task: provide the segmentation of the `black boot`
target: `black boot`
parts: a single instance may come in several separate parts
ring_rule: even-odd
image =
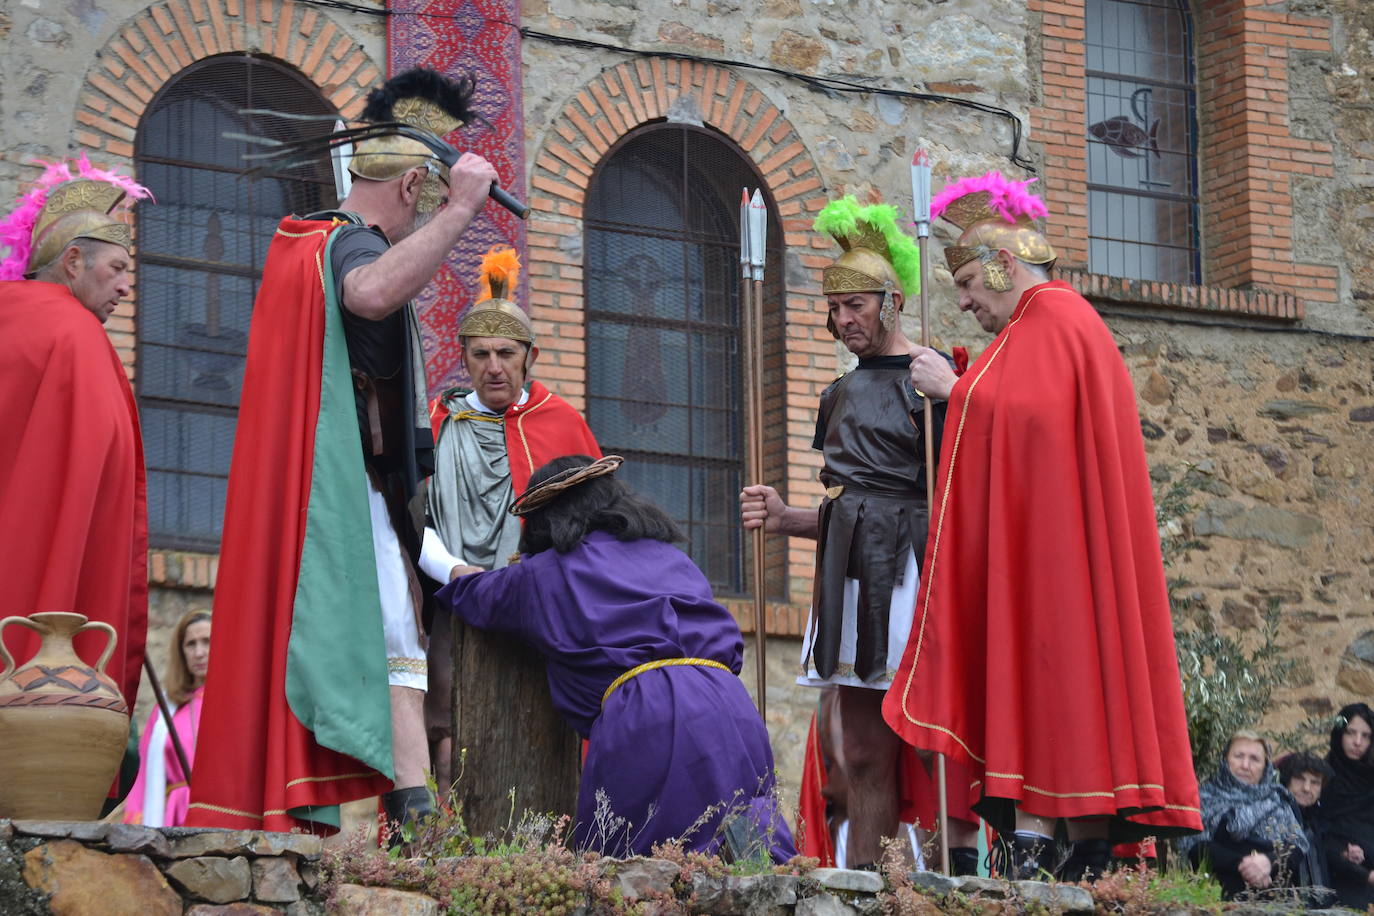
[[[434,798],[426,786],[416,786],[393,790],[384,794],[382,798],[384,813],[391,830],[389,842],[389,848],[399,847],[403,842],[402,829],[405,825],[415,823],[434,813],[435,809]]]
[[[1080,840],[1073,843],[1071,854],[1060,870],[1060,880],[1065,882],[1094,881],[1106,872],[1112,847],[1108,840],[1099,838]]]
[[[978,876],[979,858],[977,847],[950,847],[950,863],[951,871],[954,876]]]
[[[1027,835],[1013,834],[1000,836],[994,850],[994,864],[999,876],[1007,880],[1042,880],[1053,873],[1056,859],[1055,839],[1038,835]]]

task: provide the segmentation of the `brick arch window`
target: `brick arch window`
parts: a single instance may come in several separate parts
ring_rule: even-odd
[[[631,486],[651,497],[679,523],[688,539],[686,548],[719,594],[744,594],[747,585],[745,541],[738,523],[737,495],[743,483],[745,441],[739,288],[739,206],[741,189],[763,184],[747,157],[719,133],[683,124],[650,124],[626,135],[605,156],[591,180],[585,206],[585,311],[587,350],[587,419],[604,451],[628,458],[621,474]],[[778,382],[782,374],[780,235],[776,211],[770,199],[768,268],[766,272],[764,337],[772,342],[764,355],[765,415],[783,416]],[[785,423],[776,423],[777,443],[764,442],[774,481],[785,477],[776,455],[785,454]],[[781,578],[782,566],[771,564],[770,583]]]
[[[1096,274],[1188,284],[1199,283],[1196,102],[1192,24],[1185,0],[1086,0],[1084,12],[1086,66],[1089,247],[1089,270]]]
[[[171,77],[144,111],[136,132],[135,157],[139,179],[153,191],[157,204],[137,208],[137,333],[136,378],[147,465],[150,539],[157,546],[214,551],[218,548],[252,306],[269,242],[281,216],[318,210],[336,204],[331,163],[327,156],[282,176],[253,181],[240,178],[246,144],[225,137],[226,133],[264,134],[284,139],[299,131],[320,129],[318,124],[241,115],[242,109],[267,109],[329,116],[336,112],[310,81],[285,65],[256,56],[224,55],[200,60]]]

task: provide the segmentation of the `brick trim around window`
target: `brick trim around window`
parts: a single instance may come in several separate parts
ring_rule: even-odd
[[[167,81],[198,60],[226,53],[256,53],[289,64],[306,76],[346,118],[359,114],[366,94],[382,73],[357,39],[316,8],[285,0],[166,0],[150,5],[124,23],[104,45],[87,74],[74,111],[72,142],[99,164],[133,174],[134,143],[138,124],[148,105]],[[132,380],[135,373],[135,338],[137,287],[131,299],[123,301],[105,327]]]
[[[1305,302],[1337,302],[1339,274],[1335,265],[1297,261],[1293,248],[1293,180],[1333,176],[1333,151],[1329,141],[1293,136],[1290,123],[1289,60],[1291,53],[1331,51],[1330,21],[1291,13],[1249,0],[1217,0],[1193,5],[1196,42],[1203,284],[1194,286],[1104,277],[1087,273],[1088,233],[1084,0],[1028,0],[1028,10],[1039,22],[1042,37],[1040,103],[1030,110],[1031,137],[1041,144],[1047,166],[1041,184],[1051,216],[1047,226],[1064,276],[1089,295],[1108,301],[1290,321],[1302,319]]]
[[[707,125],[732,141],[755,163],[776,203],[789,253],[800,253],[787,275],[784,293],[787,494],[793,505],[817,505],[824,492],[818,481],[820,457],[810,446],[820,392],[834,379],[835,350],[818,297],[822,268],[830,262],[831,242],[810,231],[814,216],[826,203],[821,173],[790,122],[762,91],[726,68],[686,61],[640,58],[604,70],[577,92],[553,119],[532,158],[530,204],[535,213],[528,228],[531,310],[542,351],[538,372],[579,409],[584,405],[586,370],[582,253],[584,197],[599,162],[621,137],[642,124],[665,121],[685,121]],[[789,603],[770,604],[768,631],[780,635],[800,635],[809,599],[815,552],[814,541],[790,538],[786,557]],[[728,602],[747,632],[752,626],[752,604]]]

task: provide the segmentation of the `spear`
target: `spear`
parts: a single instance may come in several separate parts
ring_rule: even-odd
[[[758,304],[763,296],[764,226],[754,215],[748,187],[743,189],[739,194],[739,296],[745,335],[742,348],[745,355],[745,425],[749,431],[745,438],[747,473],[751,482],[764,483],[763,445],[763,425],[758,368],[760,361]],[[754,529],[754,659],[758,680],[758,714],[767,723],[767,654],[764,615],[764,529],[761,525]],[[763,208],[763,198],[754,190],[754,200]]]
[[[930,348],[929,282],[928,242],[931,220],[931,168],[927,151],[922,147],[916,151],[911,164],[911,178],[913,193],[913,206],[920,258],[920,316],[921,320],[920,341],[923,347]],[[949,829],[945,762],[944,756],[936,754],[939,830],[941,837],[941,869],[945,875],[950,874]],[[926,490],[928,513],[934,507],[935,461],[933,445],[933,405],[929,396],[923,396],[923,436]]]
[[[767,212],[760,189],[755,189],[749,204],[747,220],[748,228],[749,281],[745,285],[753,285],[746,320],[749,414],[751,431],[749,452],[750,474],[754,481],[762,482],[764,473],[763,461],[762,322],[763,282],[766,250]],[[755,619],[758,703],[761,716],[766,720],[766,626],[764,530],[761,526],[755,529],[753,557],[755,596]]]
[[[160,681],[152,665],[145,654],[143,662],[156,703],[166,724],[168,736],[171,742],[177,759],[188,782],[191,778],[191,769],[186,752],[181,743],[180,738],[173,724],[172,714]]]

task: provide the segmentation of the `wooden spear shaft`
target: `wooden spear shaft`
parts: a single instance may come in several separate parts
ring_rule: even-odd
[[[931,217],[930,177],[931,173],[929,158],[925,149],[921,148],[914,154],[911,166],[914,216],[917,230],[920,265],[920,314],[921,324],[920,339],[922,347],[930,348],[929,266],[928,251]],[[932,399],[923,392],[923,429],[924,465],[928,514],[934,512],[936,465],[933,442],[934,420]],[[951,874],[946,768],[944,755],[936,755],[938,827],[941,838],[941,871],[947,875]]]
[[[934,454],[933,439],[934,420],[932,399],[927,395],[923,397],[923,421],[924,467],[928,513],[934,512],[934,502],[936,458]],[[937,753],[936,758],[939,830],[941,837],[941,870],[945,875],[950,875],[949,825],[945,757]],[[927,249],[928,236],[922,233],[918,240],[922,274],[920,294],[921,328],[921,346],[930,347]]]
[[[759,346],[759,302],[761,298],[761,285],[753,279],[762,269],[754,270],[752,249],[756,234],[750,218],[751,202],[746,188],[742,193],[740,217],[741,241],[741,276],[740,289],[744,363],[743,381],[745,389],[746,473],[752,484],[763,484],[762,449],[762,413],[760,407],[758,363],[761,357]],[[753,564],[755,657],[756,665],[756,702],[766,727],[766,616],[764,570],[764,526],[753,529]]]
[[[144,669],[148,676],[155,699],[167,728],[168,735],[173,745],[174,751],[181,766],[186,778],[189,784],[191,776],[191,769],[186,752],[181,742],[173,722],[171,712],[159,679],[153,667],[145,655],[143,659]],[[153,754],[157,750],[150,747],[149,752]]]
[[[749,401],[751,420],[750,474],[758,482],[764,479],[763,445],[762,346],[762,280],[755,272],[748,324],[751,339],[748,360],[749,367]],[[766,602],[765,585],[766,573],[764,528],[760,526],[754,530],[753,565],[758,694],[758,704],[761,716],[766,720]]]

